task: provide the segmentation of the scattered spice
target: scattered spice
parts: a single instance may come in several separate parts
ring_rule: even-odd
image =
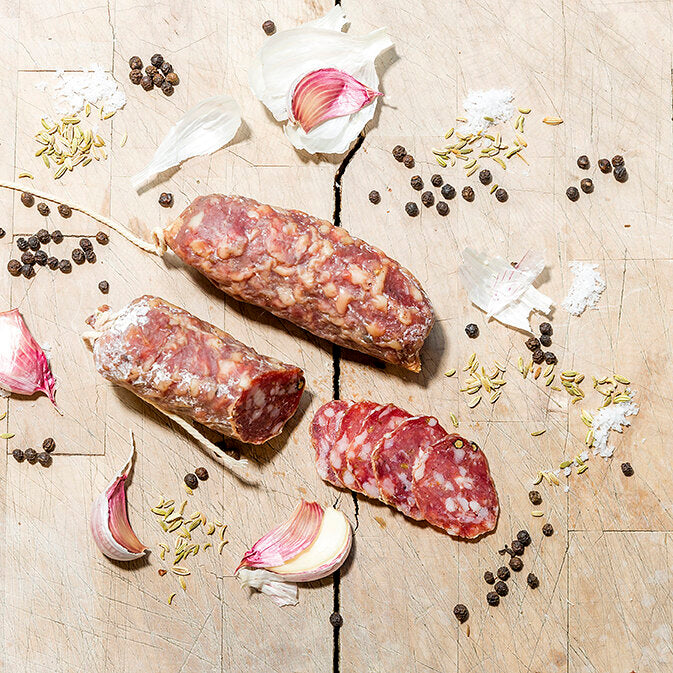
[[[412,202],[407,202],[405,206],[405,210],[407,214],[411,217],[416,217],[419,213],[419,209],[416,203]]]
[[[607,174],[611,172],[612,168],[611,162],[607,159],[603,158],[604,159],[599,159],[598,164],[599,169],[602,173]]]
[[[143,66],[142,60],[137,56],[132,56],[129,60],[129,67],[134,70],[141,70]]]
[[[616,180],[622,183],[628,181],[628,174],[626,168],[623,166],[616,166],[613,174]]]
[[[492,181],[492,175],[489,169],[484,169],[480,171],[479,176],[479,180],[483,185],[487,185],[491,183]]]
[[[173,195],[170,193],[163,192],[159,197],[158,201],[161,206],[166,208],[173,206]]]
[[[26,192],[22,192],[20,199],[23,205],[29,208],[33,206],[35,202],[35,198],[34,198],[33,194]]]
[[[518,556],[512,556],[509,561],[509,566],[513,571],[518,572],[522,570],[524,565],[522,559]]]
[[[51,453],[55,450],[56,446],[55,440],[53,438],[49,437],[45,438],[43,442],[42,447],[47,453]]]
[[[479,329],[477,325],[473,323],[471,323],[465,326],[465,332],[469,338],[473,339],[479,337]]]
[[[25,458],[24,452],[20,449],[13,449],[12,454],[13,458],[18,462],[23,462]]]
[[[57,229],[51,232],[51,237],[52,241],[56,244],[60,244],[64,239],[64,237],[61,231]]]
[[[72,269],[72,266],[69,260],[63,259],[59,261],[59,268],[62,273],[70,273]]]
[[[161,86],[161,90],[166,96],[170,96],[173,95],[174,91],[174,87],[170,82],[166,81],[165,80]]]
[[[28,279],[34,276],[35,275],[35,271],[33,266],[28,264],[24,264],[22,267],[22,273],[24,277]]]
[[[550,336],[544,334],[540,336],[540,342],[541,346],[546,347],[546,348],[551,346],[552,344],[552,340]]]
[[[544,361],[549,365],[554,365],[558,363],[558,361],[556,355],[552,352],[545,352],[544,355]]]
[[[443,201],[438,201],[436,205],[436,209],[439,215],[444,216],[448,215],[450,209],[447,203]]]
[[[517,539],[512,541],[511,546],[512,551],[515,555],[519,556],[523,555],[523,554],[525,550],[524,545]]]
[[[593,181],[589,178],[585,178],[581,180],[580,185],[581,188],[584,193],[589,194],[593,192],[594,188]]]
[[[499,598],[498,594],[493,591],[494,592],[488,592],[486,596],[486,598],[488,605],[493,606],[498,606],[500,601],[500,596]]]
[[[71,207],[65,204],[59,204],[57,209],[60,215],[64,218],[70,218],[72,214],[72,210]]]
[[[399,162],[403,161],[406,154],[406,149],[400,145],[396,145],[392,151],[393,157]]]
[[[169,73],[165,75],[165,81],[169,84],[173,86],[177,86],[180,82],[179,76],[174,72],[169,72]]]
[[[580,194],[578,189],[573,186],[571,186],[567,188],[566,193],[567,198],[572,201],[575,202],[579,199]]]
[[[38,455],[36,451],[31,448],[29,448],[25,450],[24,454],[26,459],[30,464],[34,464],[37,460]]]
[[[511,574],[509,569],[505,566],[501,566],[497,571],[497,576],[500,580],[505,581],[506,581],[510,578]]]
[[[498,201],[502,203],[506,202],[508,199],[508,195],[507,191],[503,188],[498,188],[495,192],[495,196]]]
[[[545,361],[543,360],[545,359],[544,352],[540,349],[539,348],[533,352],[532,357],[534,363],[536,364],[540,364]]]
[[[629,462],[626,462],[621,464],[621,470],[624,475],[624,476],[629,477],[633,476],[634,472],[634,470],[632,466]]]
[[[28,249],[28,243],[26,239],[22,237],[19,237],[16,242],[17,246],[17,247],[20,251],[24,251]]]
[[[202,481],[204,481],[208,479],[209,478],[209,474],[206,468],[204,467],[200,467],[195,469],[195,474],[198,479]]]
[[[81,248],[84,252],[86,252],[93,249],[93,246],[89,238],[81,238],[79,242],[79,244]]]
[[[38,250],[40,247],[40,242],[36,235],[31,235],[33,236],[29,236],[27,240],[29,248],[34,251]]]
[[[173,72],[173,67],[169,62],[165,61],[161,64],[160,68],[163,74],[167,75]]]
[[[553,329],[552,325],[548,322],[544,322],[539,325],[539,330],[542,335],[546,335],[550,336],[553,335]]]
[[[50,465],[52,461],[52,458],[50,454],[46,452],[40,452],[37,456],[37,460],[42,466],[46,467]]]
[[[46,229],[40,229],[36,234],[38,241],[42,244],[48,244],[51,240],[51,236]]]
[[[443,178],[438,174],[433,174],[431,178],[431,184],[435,187],[441,187],[443,184]]]
[[[506,596],[509,592],[507,584],[503,581],[499,581],[495,583],[494,589],[497,594],[502,597]]]
[[[448,200],[453,199],[456,195],[456,190],[451,184],[447,183],[442,186],[441,191],[442,197]]]
[[[198,487],[198,479],[196,475],[192,473],[185,474],[184,481],[185,485],[191,489],[194,489]]]
[[[150,75],[146,75],[141,77],[140,83],[141,87],[146,91],[148,91],[152,90],[153,86],[153,79]]]
[[[343,624],[343,617],[337,612],[333,612],[330,616],[329,620],[331,625],[335,628],[341,628]],[[454,609],[454,615],[455,613],[455,607]]]
[[[539,580],[536,575],[532,574],[534,573],[529,573],[527,577],[527,582],[528,586],[532,589],[537,589],[539,586]]]
[[[531,538],[529,532],[525,530],[522,530],[517,533],[517,540],[525,547],[531,545]]]
[[[536,506],[540,505],[542,503],[542,499],[541,495],[538,491],[534,490],[533,490],[529,492],[528,496],[531,503]]]
[[[552,536],[554,531],[553,527],[550,523],[546,523],[542,528],[542,532],[544,536],[548,537]]]
[[[48,257],[47,253],[42,250],[38,250],[34,255],[34,259],[35,263],[41,266],[45,266],[47,262]]]
[[[453,613],[460,624],[464,623],[469,617],[469,612],[467,607],[463,604],[457,604],[453,609]]]
[[[590,161],[587,155],[581,155],[577,160],[577,164],[580,169],[586,170],[590,168]]]
[[[484,574],[484,581],[488,584],[494,584],[495,580],[495,578],[492,572],[487,570]]]
[[[375,190],[371,190],[368,196],[370,202],[375,205],[379,204],[381,200],[381,197],[379,192]]]
[[[8,262],[7,267],[8,271],[12,276],[17,277],[21,274],[22,265],[17,259],[12,259]]]
[[[471,202],[474,200],[475,194],[473,188],[470,186],[466,186],[462,189],[461,194],[462,196],[466,201]]]
[[[158,72],[158,68],[152,64],[149,65],[145,67],[145,71],[146,75],[153,79],[154,77]]]
[[[98,288],[100,292],[104,294],[108,294],[109,290],[109,285],[108,281],[104,280],[103,280],[98,283]]]
[[[20,259],[23,264],[31,265],[35,263],[35,260],[34,255],[31,251],[27,251],[23,253],[22,254]]]
[[[421,201],[424,206],[428,208],[434,205],[435,199],[434,194],[429,191],[425,191],[421,197]]]
[[[408,155],[404,156],[402,161],[405,167],[409,169],[413,168],[415,165],[414,157],[411,155],[406,154]]]
[[[132,69],[129,73],[129,78],[131,82],[135,85],[139,85],[143,79],[143,75],[141,69]]]
[[[97,242],[102,245],[107,245],[109,242],[109,235],[102,231],[97,232],[97,233],[95,237]]]
[[[624,157],[621,155],[614,155],[611,162],[614,167],[624,166]]]
[[[416,175],[411,177],[410,183],[412,188],[417,191],[421,191],[424,187],[424,183],[420,175]]]
[[[80,265],[85,262],[85,253],[79,248],[77,248],[72,251],[71,255],[72,259],[76,264]]]
[[[47,258],[47,265],[51,270],[55,270],[58,269],[59,261],[56,257],[52,256]]]

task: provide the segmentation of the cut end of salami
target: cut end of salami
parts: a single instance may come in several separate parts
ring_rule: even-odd
[[[303,373],[299,368],[259,354],[220,329],[157,297],[144,295],[113,314],[106,305],[87,321],[94,328],[93,351],[95,365],[100,374],[110,381],[128,389],[165,412],[187,417],[224,434],[248,443],[259,444],[279,434],[286,422],[296,412],[305,384]]]

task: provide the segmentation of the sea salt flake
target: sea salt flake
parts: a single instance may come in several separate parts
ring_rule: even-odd
[[[631,425],[631,420],[627,417],[637,415],[639,411],[638,405],[631,401],[629,402],[622,402],[601,408],[594,416],[592,424],[592,428],[594,435],[594,444],[593,451],[595,455],[599,455],[607,459],[612,456],[614,452],[614,448],[608,444],[609,435],[610,431],[623,432],[623,427]]]
[[[515,109],[512,103],[513,92],[507,89],[492,89],[488,90],[472,90],[464,100],[463,105],[468,121],[459,128],[460,133],[476,133],[487,128],[491,125],[506,122],[513,116]],[[485,116],[491,118],[493,122],[486,120]]]
[[[606,288],[606,283],[598,271],[598,265],[594,264],[575,261],[569,263],[569,267],[575,277],[568,293],[562,304],[563,308],[569,313],[576,316],[580,315],[588,308],[594,308],[599,300],[601,294]]]

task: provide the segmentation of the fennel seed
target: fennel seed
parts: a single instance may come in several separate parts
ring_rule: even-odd
[[[581,474],[585,472],[589,467],[587,464],[583,464],[582,466],[577,469],[577,474]]]
[[[457,418],[454,413],[450,413],[450,418],[454,427],[457,428],[458,428],[459,424],[459,422]]]
[[[15,435],[15,433],[7,432],[8,433],[4,433],[0,434],[0,439],[10,439],[14,437]]]
[[[445,376],[447,377],[451,377],[455,375],[456,371],[456,369],[450,369],[449,371],[445,372]]]
[[[551,125],[558,125],[564,122],[563,121],[560,117],[546,117],[542,120],[544,124]]]
[[[167,602],[169,606],[170,605],[171,605],[173,600],[176,595],[175,591],[168,596]]]
[[[540,510],[533,510],[530,514],[534,517],[540,517],[544,516],[544,512]]]
[[[530,436],[536,437],[541,435],[545,433],[546,431],[546,429],[539,429],[541,430],[537,430],[530,433],[532,435]]]

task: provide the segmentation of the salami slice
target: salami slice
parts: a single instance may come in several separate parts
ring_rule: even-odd
[[[434,417],[426,416],[417,416],[406,420],[382,438],[374,450],[372,456],[373,467],[379,489],[380,497],[383,501],[395,507],[404,514],[414,519],[422,519],[423,516],[417,504],[412,488],[412,471],[419,452],[426,450],[448,434]]]
[[[341,423],[340,432],[329,455],[329,462],[334,472],[346,488],[364,493],[357,485],[352,469],[348,463],[347,457],[350,449],[354,444],[357,436],[361,433],[363,423],[370,414],[384,405],[366,401],[353,404],[346,412]]]
[[[319,475],[322,479],[338,487],[343,487],[343,483],[336,475],[329,462],[329,455],[339,431],[343,417],[353,403],[340,400],[334,400],[321,407],[315,415],[311,424],[310,433],[316,457],[316,468]]]
[[[408,412],[391,404],[386,405],[379,405],[367,415],[362,424],[360,431],[351,442],[346,455],[347,462],[355,481],[353,489],[373,498],[379,498],[379,489],[372,461],[372,454],[376,446],[382,438],[411,416]]]
[[[451,535],[469,539],[477,537],[494,529],[497,521],[499,510],[498,500],[486,457],[478,447],[457,435],[450,435],[420,453],[414,466],[412,488],[421,516],[430,523],[444,530]]]

